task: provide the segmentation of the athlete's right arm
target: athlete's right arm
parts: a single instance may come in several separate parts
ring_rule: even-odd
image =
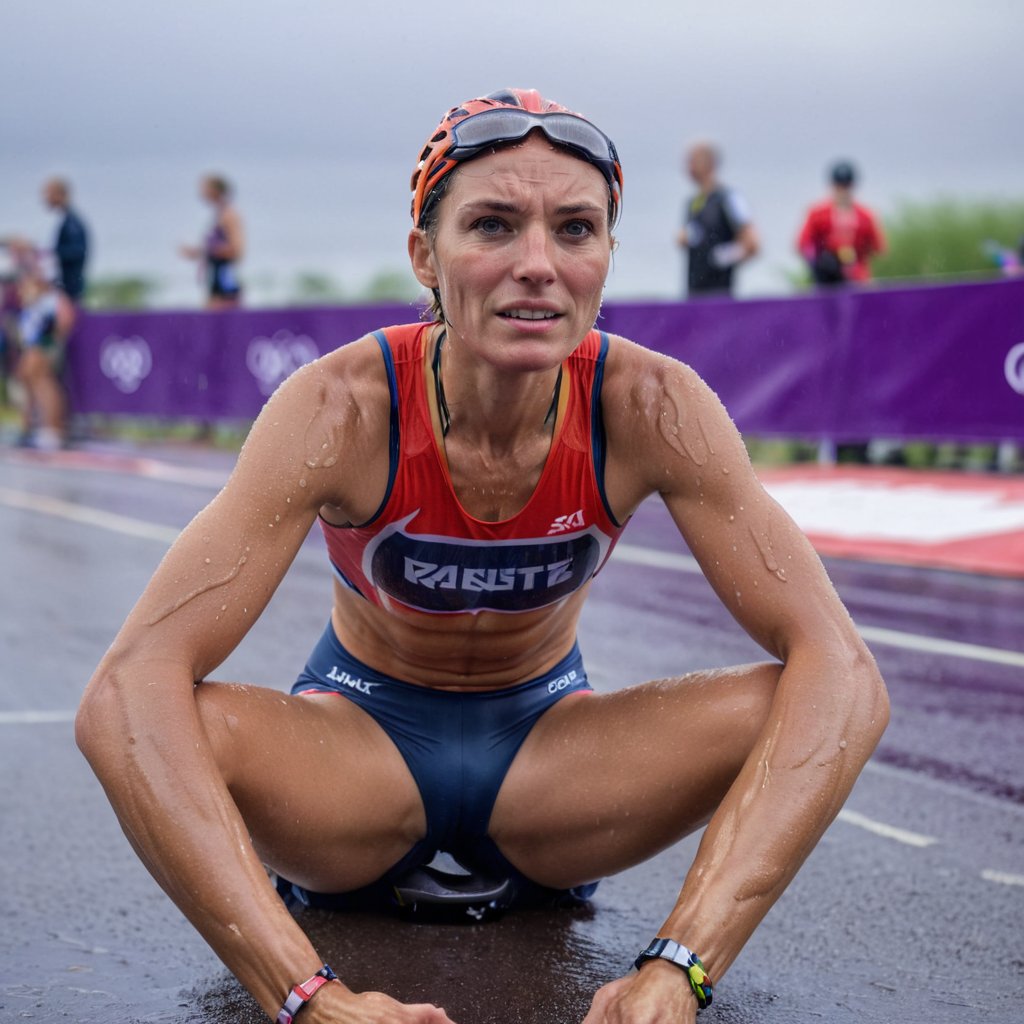
[[[323,963],[277,895],[251,845],[247,829],[219,771],[197,711],[193,685],[222,662],[260,615],[293,559],[323,503],[329,502],[355,515],[381,498],[378,451],[387,452],[387,389],[379,353],[373,341],[357,343],[299,371],[269,401],[255,423],[226,487],[186,528],[165,557],[89,683],[76,720],[76,739],[104,787],[129,841],[160,885],[273,1019],[292,987],[313,975]],[[433,1007],[405,1007],[380,994],[354,995],[344,985],[327,984],[302,1012],[307,1024],[331,1021],[449,1022]]]

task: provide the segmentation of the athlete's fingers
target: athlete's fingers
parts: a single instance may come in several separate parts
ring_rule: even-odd
[[[433,1004],[407,1004],[406,1008],[418,1015],[413,1018],[416,1024],[455,1024],[443,1009]]]
[[[318,1006],[314,1001],[309,1004],[309,1009],[320,1011],[311,1015],[309,1024],[371,1024],[456,1024],[442,1008],[430,1003],[404,1004],[381,992],[366,992],[353,996],[348,992],[345,1005],[336,1009],[323,1003]]]
[[[696,1001],[688,990],[666,974],[659,976],[649,971],[645,974],[632,974],[604,986],[596,993],[590,1009],[582,1024],[690,1024],[696,1020]]]
[[[603,986],[595,993],[589,1011],[581,1024],[605,1024],[608,1020],[607,1011],[613,1000],[616,991],[627,982],[627,978],[621,978]]]

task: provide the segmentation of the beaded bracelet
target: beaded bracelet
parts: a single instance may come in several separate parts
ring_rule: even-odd
[[[338,981],[337,976],[329,966],[325,964],[318,972],[304,982],[293,987],[276,1018],[276,1024],[292,1024],[297,1014],[321,987],[331,981]]]

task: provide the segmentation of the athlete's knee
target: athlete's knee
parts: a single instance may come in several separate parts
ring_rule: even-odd
[[[744,684],[741,688],[743,699],[741,709],[758,730],[767,718],[777,690],[783,667],[780,663],[767,662],[750,666],[742,672]]]
[[[707,724],[718,736],[726,737],[738,756],[744,757],[752,747],[769,717],[783,667],[776,663],[760,663],[725,669],[712,673],[706,681],[708,695],[711,701]]]
[[[239,719],[232,707],[236,695],[227,693],[228,687],[223,684],[200,683],[195,688],[194,693],[199,720],[221,775],[230,785],[233,769],[237,766],[239,730]]]
[[[755,665],[751,674],[753,687],[756,697],[762,701],[767,701],[768,706],[774,698],[783,670],[783,664],[776,662],[766,662]]]

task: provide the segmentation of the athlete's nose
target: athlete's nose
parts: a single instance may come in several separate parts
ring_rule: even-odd
[[[514,269],[514,275],[517,280],[528,281],[535,283],[548,283],[554,279],[556,275],[553,250],[554,242],[546,226],[541,224],[530,224],[523,228],[517,241],[516,258]]]

